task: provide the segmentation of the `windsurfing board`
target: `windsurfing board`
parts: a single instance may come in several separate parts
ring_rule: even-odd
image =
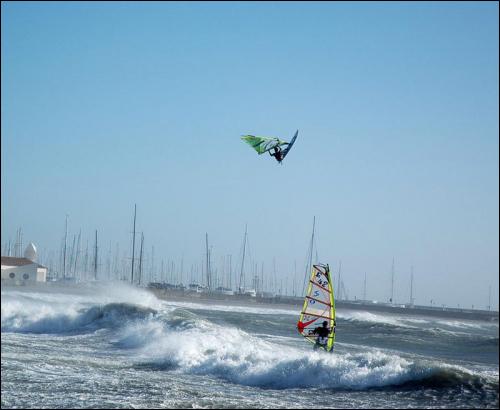
[[[283,151],[282,153],[282,157],[281,161],[284,159],[292,147],[298,135],[298,130],[297,130],[294,136],[291,141]]]

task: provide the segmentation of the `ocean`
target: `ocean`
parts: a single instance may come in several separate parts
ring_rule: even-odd
[[[232,306],[217,302],[205,304],[188,301],[160,300],[147,291],[121,283],[88,283],[62,287],[1,288],[1,408],[405,408],[499,408],[499,323],[338,310],[335,349],[333,353],[317,352],[297,332],[298,311],[284,306]]]

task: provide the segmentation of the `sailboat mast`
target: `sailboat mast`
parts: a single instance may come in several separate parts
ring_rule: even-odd
[[[95,245],[94,262],[94,280],[97,280],[97,263],[98,253],[97,238],[97,229],[95,232]]]
[[[73,242],[72,243],[70,255],[68,263],[69,265],[69,273],[71,277],[71,273],[74,259],[75,247],[76,238],[76,234],[74,234]]]
[[[265,296],[264,295],[264,262],[262,262],[261,267],[261,297]]]
[[[303,286],[303,292],[305,292],[306,286],[306,280],[308,279],[311,272],[312,264],[313,245],[314,241],[315,221],[315,215],[313,218],[313,226],[311,240],[309,248],[309,252],[308,256],[307,265],[305,271]]]
[[[65,237],[64,242],[63,261],[63,278],[66,278],[66,257],[67,239],[67,230],[68,232],[67,226],[68,218],[68,214],[66,214],[65,225]]]
[[[293,289],[293,295],[295,298],[296,294],[296,278],[297,280],[296,275],[297,277],[296,268],[296,260],[294,260],[294,272]]]
[[[157,277],[154,264],[154,246],[152,246],[151,255],[151,276],[156,283],[157,281]]]
[[[15,247],[15,256],[17,257],[21,257],[23,256],[22,247],[22,228],[20,227],[17,232],[17,241]]]
[[[208,238],[208,233],[206,233],[206,268],[207,282],[207,286],[210,291],[211,288],[211,281],[209,265],[209,257]]]
[[[413,266],[411,266],[411,270],[410,293],[410,304],[412,307],[413,303]]]
[[[391,295],[390,302],[393,303],[394,301],[394,265],[394,258],[393,256],[391,271]]]
[[[272,285],[272,291],[276,296],[277,291],[277,287],[276,270],[276,264],[275,257],[273,257],[273,268]]]
[[[232,256],[230,253],[229,258],[229,287],[232,291],[233,288],[232,287]]]
[[[242,282],[243,280],[243,285],[244,287],[244,282],[243,278],[244,268],[245,250],[246,246],[247,230],[247,225],[245,225],[245,231],[244,238],[243,251],[241,267],[240,274],[239,288],[239,292],[242,293]]]
[[[86,279],[88,279],[88,267],[89,251],[88,240],[87,238],[86,248],[85,259],[84,266],[84,270]]]
[[[74,264],[74,276],[76,276],[77,266],[78,255],[80,252],[81,233],[81,229],[80,229],[78,237],[77,247],[76,252]]]
[[[309,262],[308,268],[310,271],[312,263],[312,259],[314,244],[315,225],[315,215],[313,218],[313,227],[311,239],[310,257]]]
[[[134,214],[133,233],[133,241],[132,258],[131,277],[131,283],[133,283],[134,277],[134,266],[135,246],[135,238],[136,218],[136,204],[134,204]]]
[[[139,285],[141,284],[142,274],[142,266],[143,252],[143,248],[144,236],[142,231],[141,233],[141,244],[140,251],[139,270],[139,282],[138,280]]]
[[[183,282],[183,255],[181,258],[181,262],[179,276],[180,276],[179,281],[179,282],[182,286]]]

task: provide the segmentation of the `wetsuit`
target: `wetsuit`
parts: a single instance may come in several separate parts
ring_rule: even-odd
[[[330,333],[330,328],[326,327],[318,327],[314,329],[313,333],[318,335],[315,346],[314,347],[315,350],[320,347],[324,347],[326,348],[328,340],[328,337]]]
[[[271,153],[270,155],[275,157],[278,162],[281,162],[283,158],[282,159],[282,154],[281,150],[279,150],[275,148],[274,153]]]

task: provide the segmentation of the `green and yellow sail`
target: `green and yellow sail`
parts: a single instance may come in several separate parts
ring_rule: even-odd
[[[279,146],[288,145],[289,143],[278,138],[274,137],[264,137],[249,135],[245,135],[240,138],[243,140],[257,151],[259,155],[269,151]]]

